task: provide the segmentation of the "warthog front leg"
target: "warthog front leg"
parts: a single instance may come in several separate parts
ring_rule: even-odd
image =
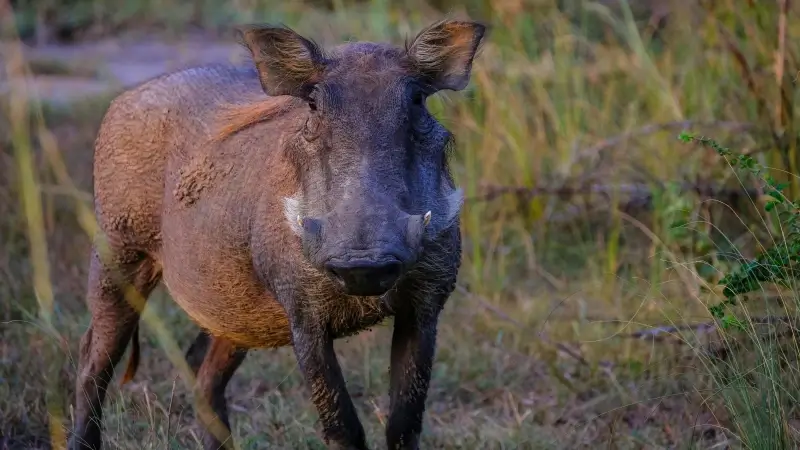
[[[387,447],[392,450],[418,449],[423,417],[435,351],[438,315],[430,311],[423,314],[412,311],[403,311],[395,316],[391,353],[390,380],[390,413],[386,430]]]
[[[306,322],[294,316],[291,320],[293,347],[298,363],[312,394],[312,400],[318,411],[323,428],[323,437],[330,449],[367,450],[365,434],[346,386],[334,349],[333,340],[322,325]]]

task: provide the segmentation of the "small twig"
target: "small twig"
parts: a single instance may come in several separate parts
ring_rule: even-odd
[[[663,334],[673,335],[679,331],[688,330],[693,330],[698,334],[706,334],[717,328],[717,324],[712,322],[707,322],[705,323],[689,325],[659,326],[646,330],[642,330],[623,335],[619,335],[620,337],[638,339],[650,338],[657,341],[664,340]]]
[[[165,439],[164,446],[165,450],[169,450],[169,437],[171,430],[171,414],[174,396],[177,379],[177,375],[173,380],[171,393],[167,411],[167,423],[165,435]]]
[[[500,318],[513,324],[520,328],[525,328],[525,325],[519,321],[511,317],[503,311],[490,303],[488,300],[468,290],[460,284],[456,284],[456,290],[463,294],[468,296],[476,300],[485,308],[496,314]]]
[[[653,196],[652,189],[648,185],[640,183],[628,183],[619,185],[599,184],[589,184],[574,186],[563,186],[559,187],[537,186],[532,187],[499,185],[486,185],[481,194],[467,199],[467,202],[477,203],[491,201],[505,195],[513,195],[522,200],[530,200],[535,197],[540,196],[551,195],[566,198],[582,195],[591,194],[604,195],[608,196],[614,193],[628,194],[632,197],[631,202],[647,200]],[[684,182],[679,185],[679,189],[683,192],[694,192],[702,197],[709,198],[730,199],[745,194],[751,197],[758,197],[761,193],[757,188],[746,188],[738,189],[726,188],[707,183],[696,183]],[[664,183],[656,183],[661,185],[661,189],[665,188]]]
[[[579,153],[581,157],[592,156],[607,149],[621,144],[631,139],[669,130],[680,130],[690,128],[710,127],[715,128],[722,128],[734,131],[742,131],[755,128],[754,124],[743,122],[722,121],[708,122],[704,122],[689,120],[684,121],[677,121],[658,124],[650,124],[634,130],[615,136],[604,139]]]
[[[661,335],[666,334],[672,335],[683,330],[693,330],[699,334],[707,334],[719,327],[719,322],[704,322],[697,324],[692,324],[669,326],[657,326],[651,329],[638,331],[622,335],[620,337],[639,339],[650,338],[657,340],[662,340]],[[778,323],[783,323],[789,325],[792,329],[796,329],[792,324],[794,321],[791,316],[767,316],[753,318],[747,321],[754,325],[766,325]]]
[[[385,417],[379,406],[375,403],[374,399],[369,401],[371,403],[373,407],[373,411],[379,422],[382,427],[386,426],[385,425]]]
[[[787,16],[789,5],[789,0],[780,0],[780,10],[778,26],[778,47],[775,56],[775,75],[777,84],[783,88],[784,84],[784,78],[786,66],[786,45],[787,23]],[[784,113],[784,101],[775,103],[775,110],[776,123],[780,123],[783,127],[786,125]]]
[[[718,28],[723,38],[726,47],[732,55],[738,66],[746,84],[755,101],[760,117],[769,117],[769,112],[765,98],[759,92],[752,69],[748,63],[746,57],[735,41],[729,30],[723,26],[719,26]],[[780,146],[780,141],[775,129],[775,124],[770,122],[771,136],[776,145]]]

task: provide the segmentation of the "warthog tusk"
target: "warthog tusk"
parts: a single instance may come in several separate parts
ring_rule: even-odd
[[[423,220],[423,226],[427,226],[430,223],[432,214],[431,211],[429,211],[424,215]]]
[[[303,224],[303,220],[299,214],[297,217],[297,222],[302,228]]]

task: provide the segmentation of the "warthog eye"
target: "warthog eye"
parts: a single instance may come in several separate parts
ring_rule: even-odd
[[[426,135],[431,132],[435,124],[435,120],[427,113],[425,101],[429,92],[426,91],[425,87],[416,84],[412,84],[407,88],[410,89],[411,110],[410,117],[415,134],[419,137]]]
[[[305,99],[309,107],[312,112],[316,112],[318,109],[317,101],[317,97],[319,94],[319,85],[314,85],[311,91]]]

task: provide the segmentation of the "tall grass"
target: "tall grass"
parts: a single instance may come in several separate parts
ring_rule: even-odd
[[[735,351],[736,355],[732,358],[709,357],[708,364],[727,407],[737,418],[735,423],[747,448],[791,448],[792,442],[787,425],[797,402],[798,379],[793,368],[800,354],[796,339],[796,331],[798,300],[796,263],[800,260],[800,222],[800,205],[785,196],[784,191],[790,184],[777,182],[768,168],[758,163],[750,156],[735,153],[713,139],[684,132],[678,137],[685,142],[696,142],[712,149],[745,180],[752,177],[764,184],[767,199],[763,209],[776,220],[780,227],[780,234],[762,246],[758,256],[750,260],[744,259],[743,264],[720,279],[725,299],[716,305],[711,305],[710,310],[724,330],[735,331],[723,333],[725,348]],[[780,295],[781,303],[777,308],[766,302],[753,310],[747,306],[736,308],[741,300],[748,301],[748,294],[767,294],[766,284],[778,284],[787,289]],[[766,333],[761,319],[754,319],[753,314],[765,310],[769,312]],[[746,352],[736,351],[743,346],[749,347]]]
[[[29,243],[29,256],[33,269],[33,281],[34,294],[38,303],[39,317],[34,323],[42,329],[44,333],[57,340],[59,335],[53,324],[54,302],[44,229],[42,203],[38,193],[38,182],[34,167],[29,125],[26,93],[24,89],[11,91],[9,114],[12,132],[12,143],[20,181],[20,202],[23,207],[27,225],[27,235]],[[58,443],[64,441],[63,429],[57,424],[64,419],[63,407],[60,394],[53,384],[55,379],[53,371],[60,356],[56,342],[47,345],[43,355],[46,359],[48,389],[46,395],[47,410],[53,419],[50,429],[51,442]],[[13,78],[22,68],[22,55],[15,51],[6,61],[8,78]]]
[[[28,225],[28,238],[33,275],[34,293],[38,302],[39,316],[38,324],[53,341],[47,344],[43,356],[49,371],[45,377],[49,382],[45,393],[50,429],[50,440],[54,449],[66,449],[66,434],[62,425],[65,421],[63,396],[57,386],[57,371],[62,362],[64,346],[62,342],[63,338],[54,326],[53,320],[54,310],[53,290],[50,279],[47,244],[44,227],[40,182],[34,168],[31,137],[37,137],[51,169],[62,186],[66,187],[73,200],[76,215],[83,229],[93,241],[95,248],[103,261],[112,261],[103,235],[99,231],[92,209],[86,205],[68,174],[53,135],[47,130],[41,108],[34,95],[28,93],[24,83],[20,83],[9,98],[10,124],[13,135],[11,143],[18,166],[17,176],[21,185],[20,195],[26,221]],[[122,286],[126,300],[143,315],[140,320],[152,329],[172,364],[179,369],[182,377],[190,388],[195,385],[194,374],[183,357],[183,352],[170,331],[152,309],[145,309],[145,301],[132,285]],[[22,79],[29,75],[19,45],[13,45],[6,66],[8,79]],[[206,399],[197,399],[196,407],[200,413],[205,415],[212,432],[222,437],[224,432],[220,428],[225,426],[212,414]]]
[[[666,22],[657,29],[641,2],[521,1],[469,2],[456,9],[491,22],[488,44],[474,65],[472,82],[466,92],[432,98],[429,107],[459,139],[452,166],[468,197],[462,219],[465,247],[459,294],[452,304],[455,323],[445,323],[435,379],[449,393],[430,401],[450,408],[464,385],[480,390],[502,389],[521,397],[532,391],[532,359],[543,362],[556,404],[571,403],[571,411],[597,410],[595,421],[609,421],[603,434],[580,419],[565,433],[544,406],[531,405],[527,416],[520,401],[499,411],[470,404],[488,419],[481,423],[439,415],[433,425],[442,445],[474,445],[479,448],[558,448],[559,440],[588,448],[602,440],[660,448],[675,443],[694,445],[702,440],[691,431],[673,439],[667,431],[615,432],[613,413],[624,406],[694,391],[702,397],[691,408],[721,403],[730,415],[719,419],[723,443],[750,448],[789,448],[796,438],[790,426],[796,414],[795,346],[764,332],[766,318],[793,316],[794,285],[731,314],[714,305],[729,298],[717,284],[732,282],[725,274],[756,267],[747,263],[765,248],[783,248],[795,256],[791,230],[782,229],[779,216],[760,214],[762,188],[751,178],[734,178],[716,154],[673,142],[677,130],[688,129],[716,136],[745,152],[753,163],[772,168],[775,184],[784,182],[790,198],[798,198],[794,75],[798,71],[797,4],[731,0],[704,7],[704,2],[654,1],[671,12]],[[27,230],[23,246],[8,234],[5,260],[25,260],[7,272],[25,277],[24,288],[12,291],[11,308],[25,311],[29,294],[37,300],[37,324],[50,339],[52,349],[44,355],[51,440],[57,449],[69,424],[68,383],[58,381],[65,366],[74,372],[74,361],[59,361],[74,349],[80,327],[68,322],[86,312],[69,305],[51,269],[52,261],[83,266],[87,259],[48,248],[78,234],[67,226],[76,221],[83,235],[97,240],[88,180],[75,180],[103,108],[80,114],[47,109],[28,88],[13,91],[8,101],[5,145],[17,165],[0,189],[18,194],[19,201],[0,230],[18,231],[18,212]],[[332,1],[325,10],[298,2],[127,2],[123,6],[103,0],[76,0],[72,3],[17,2],[15,28],[32,38],[45,26],[72,29],[92,38],[145,29],[167,29],[175,40],[191,25],[220,32],[234,22],[281,21],[327,44],[351,38],[400,41],[440,15],[424,2]],[[192,386],[176,334],[191,335],[186,326],[171,327],[167,309],[144,308],[143,318],[153,338]],[[661,329],[677,338],[700,363],[688,377],[690,386],[672,376],[678,364],[669,350],[623,338],[634,331],[654,340]],[[380,390],[381,345],[363,344],[348,361],[357,361],[367,390]],[[65,148],[56,129],[63,123],[87,129],[82,148]],[[32,76],[19,54],[3,58],[10,78]],[[717,345],[711,350],[702,331],[710,327]],[[307,433],[313,418],[302,418],[298,433]],[[166,412],[165,440],[171,439],[170,414]],[[772,311],[775,296],[782,300],[781,312]],[[308,404],[282,406],[302,411]],[[270,420],[285,420],[278,411]]]

